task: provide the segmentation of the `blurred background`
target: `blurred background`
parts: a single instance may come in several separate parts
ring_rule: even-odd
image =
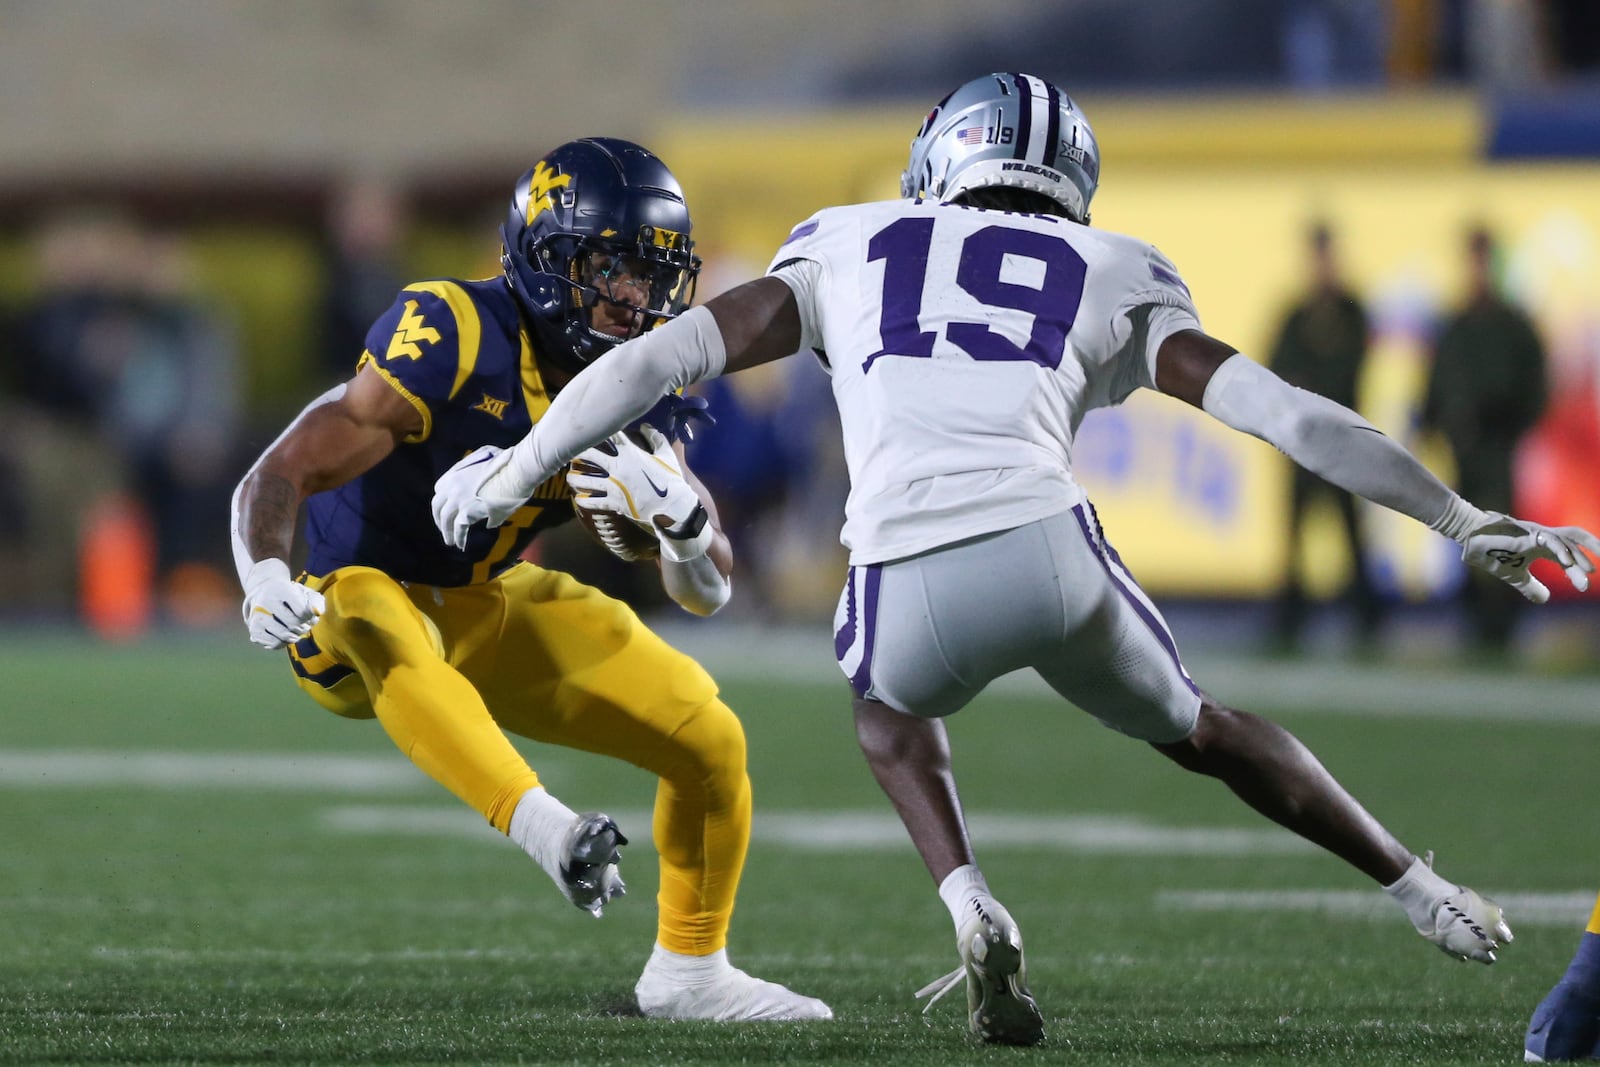
[[[1300,383],[1352,404],[1479,504],[1600,530],[1600,298],[1600,6],[1589,0],[954,0],[558,4],[529,0],[134,0],[0,0],[0,622],[89,629],[108,638],[239,625],[227,530],[228,494],[251,461],[304,403],[354,370],[367,326],[408,280],[495,273],[499,221],[516,175],[561,140],[600,133],[641,141],[664,158],[685,185],[705,266],[701,299],[759,273],[790,227],[827,204],[894,196],[907,145],[928,108],[954,85],[993,69],[1029,70],[1073,93],[1098,133],[1104,163],[1093,223],[1155,242],[1182,270],[1209,330]],[[1077,467],[1123,557],[1186,638],[1321,655],[1498,656],[1581,670],[1600,650],[1597,603],[1551,582],[1559,602],[1534,616],[1464,578],[1453,545],[1406,519],[1362,507],[1293,472],[1280,455],[1162,397],[1144,396],[1085,421]],[[822,625],[842,583],[843,464],[825,375],[796,358],[707,389],[718,426],[695,444],[690,461],[715,492],[740,556],[738,594],[719,625]],[[668,612],[651,572],[612,565],[573,525],[534,550],[651,612]]]

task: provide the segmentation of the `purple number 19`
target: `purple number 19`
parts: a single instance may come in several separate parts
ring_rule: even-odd
[[[1082,301],[1087,266],[1081,256],[1065,241],[1038,231],[994,225],[976,231],[963,240],[955,278],[961,288],[986,306],[1025,313],[1033,318],[1027,345],[1020,346],[982,322],[949,321],[945,337],[977,361],[1031,361],[1051,370],[1060,365],[1067,336]],[[869,261],[885,261],[880,324],[881,348],[870,355],[862,366],[865,372],[879,356],[932,357],[937,332],[921,329],[922,302],[935,219],[923,217],[900,218],[873,236],[868,245]],[[1040,262],[1045,270],[1038,288],[1001,279],[1006,256]]]

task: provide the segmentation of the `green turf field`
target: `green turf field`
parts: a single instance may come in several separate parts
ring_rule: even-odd
[[[1539,721],[1540,684],[1529,679],[1523,707],[1440,709],[1410,697],[1391,714],[1339,714],[1338,670],[1306,675],[1305,686],[1327,689],[1326,711],[1301,698],[1281,717],[1410,845],[1438,850],[1441,869],[1503,900],[1519,937],[1492,969],[1452,962],[1430,947],[1361,876],[1262,822],[1225,792],[1054,703],[1026,695],[990,695],[952,722],[956,758],[989,881],[1026,931],[1032,984],[1051,1030],[1048,1045],[1028,1051],[970,1045],[956,995],[922,1017],[911,992],[956,965],[950,921],[856,753],[840,683],[724,679],[725,694],[747,722],[758,817],[730,950],[736,964],[830,1001],[837,1021],[803,1026],[665,1024],[636,1017],[629,995],[653,938],[655,871],[644,822],[653,782],[628,767],[560,750],[528,751],[553,791],[575,807],[612,809],[636,838],[623,863],[633,892],[598,923],[565,904],[539,871],[393,751],[377,724],[338,721],[298,694],[281,659],[246,646],[242,634],[114,648],[10,632],[0,646],[0,1062],[315,1063],[1002,1063],[1447,1064],[1518,1062],[1525,1018],[1574,948],[1600,874],[1595,808],[1600,716]]]

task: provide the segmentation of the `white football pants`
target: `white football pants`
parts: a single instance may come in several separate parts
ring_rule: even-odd
[[[1172,742],[1190,734],[1201,704],[1201,693],[1185,670],[1165,621],[1105,540],[1091,506],[1085,502],[1065,512],[1006,531],[985,535],[893,562],[852,567],[835,618],[835,654],[855,693],[917,716],[941,717],[959,710],[995,678],[1021,668],[1033,668],[1058,694],[1110,727],[1145,741]]]

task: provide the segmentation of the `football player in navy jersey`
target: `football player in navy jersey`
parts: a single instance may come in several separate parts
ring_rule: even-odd
[[[646,424],[583,454],[577,471],[554,474],[502,527],[480,529],[459,548],[440,541],[429,508],[436,478],[481,445],[509,446],[526,435],[564,383],[615,345],[673,317],[689,304],[699,267],[681,187],[661,160],[637,144],[594,137],[560,145],[520,178],[503,228],[503,275],[481,281],[431,280],[409,285],[371,328],[354,376],[309,404],[253,466],[234,494],[232,532],[251,640],[269,649],[286,648],[298,684],[326,709],[348,718],[375,718],[407,757],[523,847],[574,904],[595,914],[624,890],[617,865],[624,836],[603,813],[577,814],[551,795],[505,733],[614,756],[660,776],[653,829],[661,876],[657,943],[635,990],[646,1016],[734,1021],[830,1019],[827,1005],[733,968],[724,947],[751,826],[751,800],[742,727],[703,668],[650,633],[629,608],[568,576],[518,559],[537,533],[574,517],[574,484],[583,507],[657,545],[665,590],[688,611],[710,615],[728,599],[732,555],[710,500],[673,443],[686,402],[667,396]],[[305,505],[306,573],[295,579],[288,564],[300,505]]]

